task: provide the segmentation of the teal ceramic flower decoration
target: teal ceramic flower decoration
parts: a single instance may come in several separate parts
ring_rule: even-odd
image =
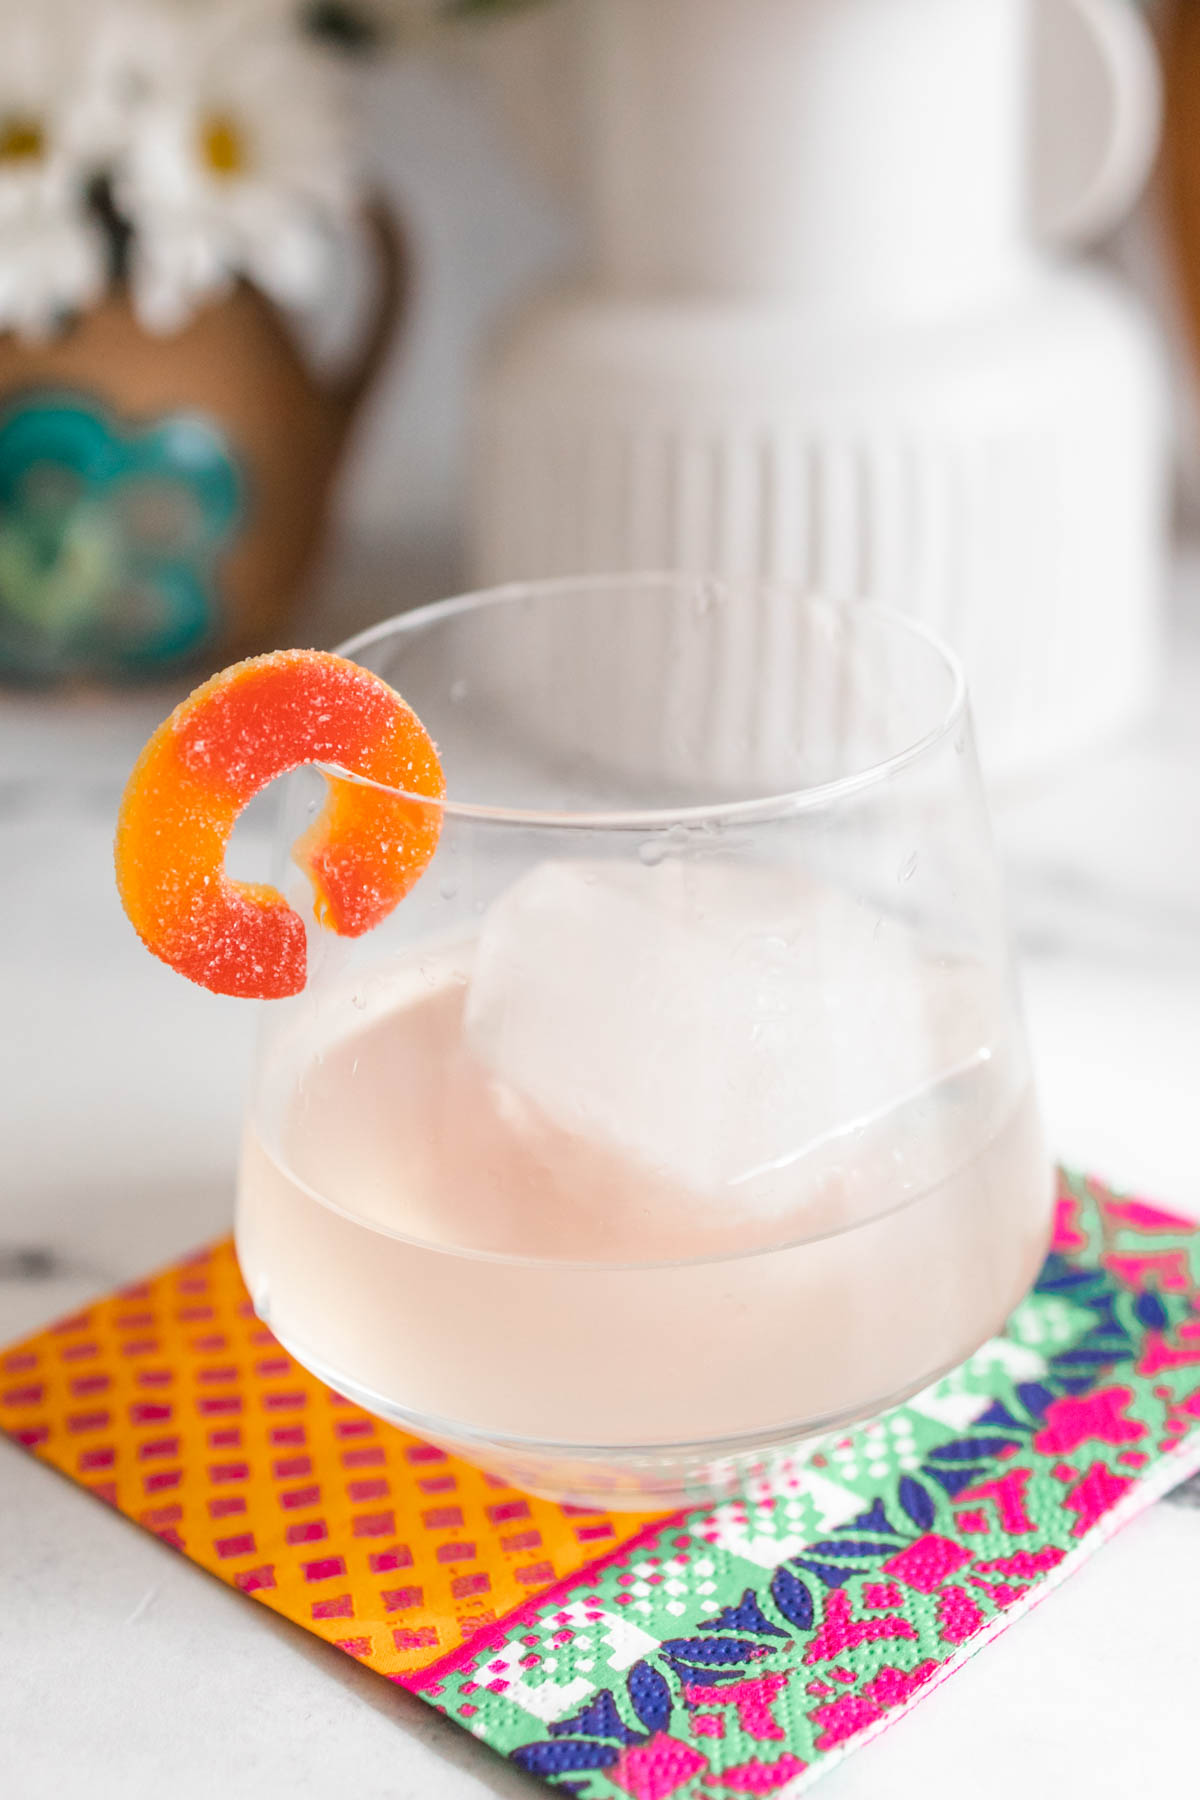
[[[0,413],[0,669],[19,678],[41,679],[84,671],[154,672],[196,653],[215,633],[220,617],[219,566],[244,514],[244,480],[225,435],[212,422],[194,413],[173,414],[144,425],[128,425],[99,403],[64,390],[23,394]]]

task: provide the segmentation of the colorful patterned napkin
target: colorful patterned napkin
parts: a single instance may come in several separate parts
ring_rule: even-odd
[[[1186,1221],[1083,1178],[1063,1176],[1054,1252],[1005,1331],[953,1374],[879,1420],[824,1442],[803,1466],[716,1508],[647,1519],[540,1501],[370,1417],[294,1365],[254,1316],[228,1242],[131,1287],[0,1355],[0,1426],[33,1452],[223,1579],[431,1702],[502,1754],[580,1800],[718,1800],[718,1796],[789,1796],[886,1725],[1044,1594],[1124,1522],[1200,1464],[1200,1231]]]

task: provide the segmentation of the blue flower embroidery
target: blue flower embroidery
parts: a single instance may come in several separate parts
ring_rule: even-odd
[[[244,511],[244,482],[225,437],[213,423],[195,414],[172,414],[144,427],[126,426],[97,402],[54,390],[25,394],[0,415],[0,665],[7,673],[37,679],[80,670],[154,671],[192,654],[213,636],[220,616],[218,567]]]

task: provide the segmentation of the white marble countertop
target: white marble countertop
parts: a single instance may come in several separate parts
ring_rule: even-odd
[[[171,697],[158,693],[117,700],[0,699],[0,1144],[0,1343],[228,1227],[240,1094],[251,1052],[254,1010],[211,998],[170,975],[141,951],[119,912],[109,864],[112,820],[121,783],[137,748]],[[85,1791],[96,1800],[137,1800],[165,1788],[178,1800],[452,1799],[545,1792],[417,1702],[240,1597],[0,1441],[0,1791],[15,1800]],[[1057,1153],[1200,1216],[1200,1160],[1193,1134],[1200,1047],[1200,569],[1184,566],[1175,596],[1169,680],[1156,715],[1128,737],[997,803],[1046,1114]],[[819,1787],[829,1800],[1088,1795],[1088,1800],[1195,1788],[1185,1721],[1193,1717],[1200,1662],[1200,1514],[1180,1495],[1145,1514],[1054,1597]]]

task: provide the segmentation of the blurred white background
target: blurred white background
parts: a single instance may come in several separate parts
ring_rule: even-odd
[[[572,134],[573,95],[561,78],[569,1],[565,6],[484,26],[449,47],[364,65],[356,75],[364,156],[374,183],[397,213],[412,258],[413,288],[409,314],[362,421],[339,483],[337,525],[315,597],[323,616],[351,622],[389,610],[389,596],[415,605],[450,592],[463,576],[457,538],[461,517],[470,376],[479,349],[503,314],[543,281],[569,269],[579,250],[568,160]],[[529,124],[523,134],[515,127],[517,113]]]

